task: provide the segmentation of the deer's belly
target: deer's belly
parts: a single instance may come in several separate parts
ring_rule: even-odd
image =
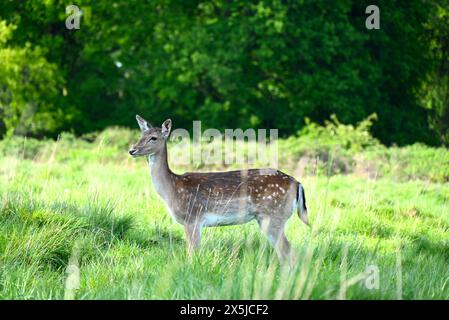
[[[213,213],[206,213],[203,218],[203,226],[207,227],[220,226],[233,225],[246,223],[250,221],[255,218],[255,215],[250,214],[234,213],[219,214]]]

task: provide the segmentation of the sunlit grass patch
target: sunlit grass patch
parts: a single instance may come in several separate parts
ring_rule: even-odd
[[[186,254],[184,229],[172,220],[163,203],[154,191],[146,162],[142,158],[135,161],[118,155],[122,150],[105,142],[120,139],[120,135],[105,135],[104,143],[70,142],[67,136],[43,149],[39,143],[25,155],[17,145],[17,153],[0,157],[0,299],[60,299],[66,297],[81,299],[311,299],[402,299],[449,298],[448,278],[449,185],[425,179],[397,179],[389,175],[368,179],[357,174],[340,175],[316,174],[299,177],[305,188],[311,227],[305,227],[294,213],[288,223],[286,233],[292,244],[296,261],[291,271],[279,266],[276,256],[255,222],[239,226],[204,229],[201,250],[191,258]],[[72,270],[79,271],[76,288],[68,295],[67,280]],[[373,270],[378,272],[378,286],[371,288],[367,280]],[[286,168],[287,173],[295,174],[295,168]],[[298,159],[291,155],[291,163],[295,165]],[[124,136],[121,147],[125,146],[128,138]],[[113,159],[106,158],[111,153],[117,156]],[[69,146],[74,149],[66,153]]]

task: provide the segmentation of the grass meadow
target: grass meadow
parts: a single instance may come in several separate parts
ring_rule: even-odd
[[[370,137],[363,123],[358,127],[345,126],[335,122],[323,127],[310,125],[299,136],[279,141],[280,169],[295,176],[305,187],[311,227],[306,227],[294,213],[287,226],[287,234],[297,258],[294,268],[288,272],[279,265],[276,256],[254,221],[244,225],[205,229],[202,240],[202,250],[191,258],[187,256],[182,226],[173,222],[152,186],[146,159],[132,159],[127,154],[127,147],[138,135],[137,131],[110,129],[96,135],[77,138],[64,133],[58,141],[11,138],[0,142],[0,299],[449,299],[449,151],[417,145],[405,147],[384,147]],[[175,172],[224,168],[192,168],[176,167]]]

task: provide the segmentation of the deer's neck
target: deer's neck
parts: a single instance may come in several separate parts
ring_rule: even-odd
[[[170,169],[168,165],[167,156],[167,146],[165,145],[163,149],[157,153],[149,156],[150,171],[152,179],[155,189],[158,193],[164,200],[168,200],[169,195],[174,193],[172,193],[174,186],[173,184],[174,174]]]

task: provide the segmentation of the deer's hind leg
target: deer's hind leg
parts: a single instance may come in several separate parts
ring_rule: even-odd
[[[281,263],[286,263],[291,264],[291,246],[286,236],[284,231],[286,220],[279,217],[271,217],[267,215],[263,216],[258,216],[257,219],[258,223],[261,230],[267,237],[269,242],[274,248],[279,259]]]

